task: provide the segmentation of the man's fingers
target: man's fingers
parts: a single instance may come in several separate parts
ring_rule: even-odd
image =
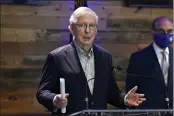
[[[139,105],[143,103],[142,101],[139,101],[137,102]]]
[[[59,101],[60,105],[66,105],[67,103],[67,101],[60,101],[60,103]]]
[[[68,101],[67,96],[68,98],[69,94],[67,94],[66,93],[65,98],[62,98],[61,94],[57,94],[59,95],[56,95],[57,102],[67,102]]]
[[[139,98],[140,100],[138,101],[146,101],[146,98]]]
[[[67,103],[60,102],[58,105],[59,108],[63,108],[67,106]]]
[[[66,93],[64,98],[62,98],[61,94],[57,94],[56,96],[56,100],[55,103],[56,101],[56,106],[59,108],[63,108],[67,106],[68,101],[67,97],[70,95],[67,93]]]
[[[66,93],[65,95],[66,99],[69,95],[69,93]]]
[[[144,99],[144,94],[137,94],[138,100],[139,101],[145,101],[146,99],[145,97]]]
[[[65,98],[62,98],[61,94],[56,95],[56,98],[60,100],[66,99],[69,95],[69,93],[66,93],[65,96]]]
[[[67,98],[59,98],[61,99],[57,100],[56,105],[57,103],[58,108],[63,108],[67,106],[67,102],[68,102]]]
[[[138,86],[136,86],[130,90],[129,93],[132,92],[130,93],[135,93],[138,88]]]
[[[146,99],[144,98],[139,98],[139,100],[137,102],[138,105],[142,104]]]
[[[65,96],[66,99],[69,95],[69,93],[66,93]],[[63,97],[62,99],[64,99]],[[61,95],[61,97],[62,97],[62,96]]]
[[[139,93],[135,94],[139,97],[144,97],[146,95],[142,94],[137,94]]]
[[[57,96],[56,94],[56,99],[59,100],[61,99],[61,95],[59,93]]]
[[[130,106],[138,106],[144,102],[140,100],[141,101],[136,101],[134,102],[127,100],[127,102],[129,105]]]
[[[138,103],[134,102],[133,105],[134,106],[139,106]]]

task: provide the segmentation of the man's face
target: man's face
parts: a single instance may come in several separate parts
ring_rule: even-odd
[[[74,35],[77,43],[78,44],[81,46],[90,46],[92,45],[97,33],[97,27],[96,20],[94,14],[90,13],[87,14],[78,18],[78,22],[76,24],[72,24],[70,28],[71,33]]]
[[[155,28],[154,32],[159,33],[167,33],[172,34],[173,32],[172,22],[168,21],[170,20],[164,19],[159,20],[155,25]]]

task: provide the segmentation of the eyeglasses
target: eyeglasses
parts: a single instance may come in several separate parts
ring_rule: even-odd
[[[170,29],[166,31],[163,29],[157,29],[153,31],[156,33],[164,33],[173,34],[173,30],[171,29]]]
[[[87,27],[92,31],[95,31],[97,29],[97,25],[95,24],[76,24],[76,25],[80,30],[84,30],[88,28]]]

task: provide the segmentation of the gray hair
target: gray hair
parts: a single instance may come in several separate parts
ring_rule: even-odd
[[[76,9],[71,16],[69,20],[70,24],[73,24],[78,22],[78,18],[81,16],[83,16],[87,13],[91,13],[94,14],[96,21],[97,24],[98,22],[98,17],[96,13],[91,9],[87,7],[80,7]]]

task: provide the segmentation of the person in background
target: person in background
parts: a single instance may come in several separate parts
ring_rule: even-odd
[[[137,92],[144,93],[146,98],[146,102],[145,102],[141,105],[135,108],[146,109],[164,109],[173,108],[173,50],[174,49],[169,46],[173,43],[173,29],[172,25],[173,25],[172,21],[169,18],[162,16],[155,18],[152,23],[152,27],[153,41],[150,45],[142,50],[136,52],[131,55],[127,71],[128,74],[138,75],[139,76],[135,76],[127,75],[125,83],[125,87],[127,92],[134,86],[138,86],[138,88]]]

